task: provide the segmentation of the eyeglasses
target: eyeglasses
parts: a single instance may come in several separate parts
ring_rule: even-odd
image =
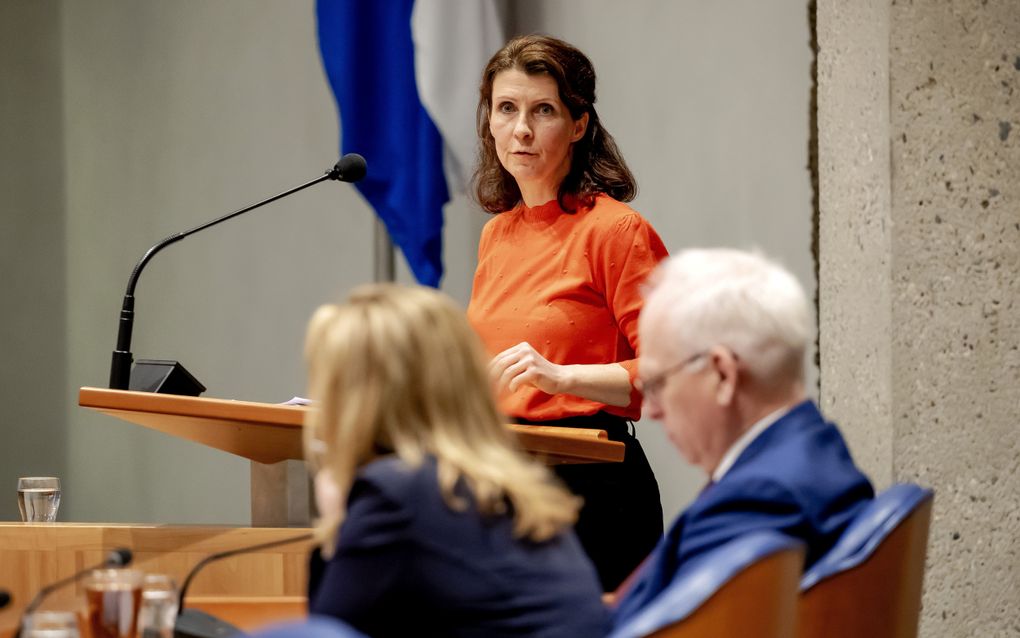
[[[635,382],[635,388],[647,398],[656,398],[667,380],[672,375],[683,370],[708,354],[708,350],[702,350],[652,377],[647,379],[638,378]]]

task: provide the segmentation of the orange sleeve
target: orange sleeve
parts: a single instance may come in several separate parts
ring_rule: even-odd
[[[662,259],[669,256],[665,246],[653,227],[637,213],[631,213],[615,221],[615,227],[607,235],[607,240],[598,252],[596,281],[601,286],[621,334],[625,336],[636,356],[640,356],[638,329],[638,318],[644,302],[643,286],[648,277]],[[641,395],[634,387],[637,375],[637,358],[618,362],[628,373],[632,387],[630,404],[624,411],[631,411],[640,405]]]

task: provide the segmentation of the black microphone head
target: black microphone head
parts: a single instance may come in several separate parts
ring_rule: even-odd
[[[6,590],[0,588],[0,609],[2,609],[8,605],[11,601],[11,597],[10,593]]]
[[[361,180],[367,174],[367,163],[363,156],[356,153],[349,153],[342,156],[336,164],[330,174],[332,179],[353,183]]]
[[[109,567],[125,567],[130,565],[133,559],[133,555],[131,550],[126,548],[115,548],[108,553],[104,564]]]

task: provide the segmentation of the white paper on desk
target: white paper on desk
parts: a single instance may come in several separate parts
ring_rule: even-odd
[[[301,397],[296,396],[280,405],[285,405],[308,406],[314,403],[309,399]]]

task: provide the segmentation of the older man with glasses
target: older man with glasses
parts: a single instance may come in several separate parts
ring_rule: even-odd
[[[809,306],[801,286],[790,273],[760,255],[729,249],[687,250],[664,261],[652,276],[639,325],[641,348],[639,388],[644,392],[645,415],[661,421],[672,443],[688,462],[702,469],[709,480],[704,490],[678,518],[654,551],[618,593],[617,622],[622,621],[654,599],[671,581],[676,570],[687,561],[745,533],[768,528],[806,541],[808,566],[830,548],[858,511],[874,496],[871,483],[855,466],[838,428],[825,420],[805,393],[804,358],[811,334]]]

